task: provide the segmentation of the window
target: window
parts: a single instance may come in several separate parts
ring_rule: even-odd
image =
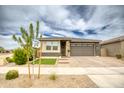
[[[54,46],[58,46],[59,44],[59,42],[52,42],[53,47]]]
[[[46,50],[51,50],[51,46],[46,46]]]
[[[47,41],[46,44],[47,46],[51,46],[52,44],[52,42]]]
[[[46,50],[58,50],[58,47],[60,43],[59,42],[51,41],[52,42],[49,41],[47,42],[46,43]]]
[[[58,50],[58,46],[53,46],[53,50]]]
[[[59,42],[52,42],[53,50],[58,50]]]

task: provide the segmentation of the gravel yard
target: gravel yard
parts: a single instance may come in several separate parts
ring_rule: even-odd
[[[5,58],[7,57],[11,57],[13,55],[10,53],[0,53],[0,66],[1,66],[6,64]]]
[[[34,80],[32,80],[28,79],[26,75],[20,75],[19,78],[11,80],[5,80],[5,76],[4,75],[0,75],[0,87],[8,88],[12,88],[16,87],[21,88],[28,88],[32,87],[37,88],[97,88],[97,85],[93,82],[91,80],[88,76],[84,75],[61,75],[57,76],[57,79],[55,80],[51,80],[49,79],[49,75],[41,75],[41,78],[39,79],[36,78],[36,76]]]

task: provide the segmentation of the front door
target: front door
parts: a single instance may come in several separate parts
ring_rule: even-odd
[[[65,56],[66,54],[66,41],[61,41],[61,56]]]

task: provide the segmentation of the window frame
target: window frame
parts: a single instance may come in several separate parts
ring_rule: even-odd
[[[58,46],[53,46],[52,47],[53,49],[51,50],[58,51]],[[54,48],[56,47],[56,49]]]
[[[59,43],[60,42],[54,41],[47,41],[46,44],[46,50],[48,51],[58,51],[59,47],[58,49]],[[52,48],[49,50],[47,49],[48,45],[49,46]],[[56,47],[57,47],[57,50],[53,48]]]
[[[46,48],[47,51],[49,51],[53,48],[51,46],[47,45]],[[51,49],[48,48],[49,46],[50,48]]]

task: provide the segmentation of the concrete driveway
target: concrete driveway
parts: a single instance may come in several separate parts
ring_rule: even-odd
[[[82,56],[84,57],[79,57],[61,58],[59,59],[57,64],[53,66],[46,66],[42,65],[41,68],[41,74],[49,74],[53,73],[53,72],[57,74],[72,75],[87,75],[98,87],[102,87],[106,88],[110,87],[112,88],[123,87],[124,89],[124,61],[116,59],[117,58],[111,57],[100,57]],[[23,66],[5,66],[7,65],[0,67],[0,74],[5,73],[9,70],[12,69],[16,69],[18,70],[20,74],[28,74],[27,65]],[[37,74],[38,66],[35,66],[34,69],[34,73]]]
[[[81,71],[81,69],[77,72],[76,73],[80,72],[82,71],[86,76],[87,74],[89,78],[95,83],[96,83],[97,86],[104,88],[124,88],[124,61],[117,59],[114,57],[102,57],[86,56],[78,57],[80,56],[77,57],[65,58],[59,60],[58,66],[71,67],[79,67],[83,68]],[[62,62],[66,62],[64,63],[62,65]]]
[[[74,56],[76,57],[64,58],[59,59],[57,66],[74,67],[124,67],[124,61],[117,59],[114,57],[102,57],[88,56]]]

